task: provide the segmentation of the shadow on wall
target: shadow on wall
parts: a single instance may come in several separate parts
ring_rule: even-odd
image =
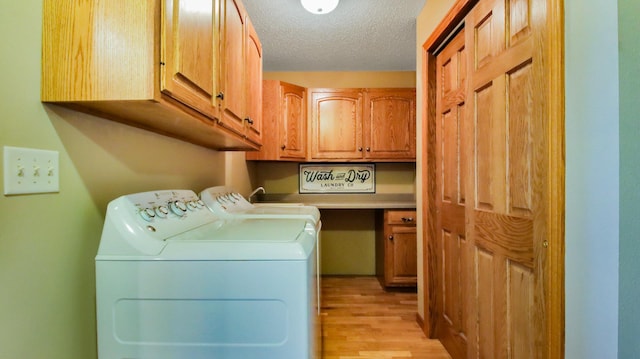
[[[169,137],[54,105],[44,104],[45,110],[65,149],[73,168],[61,168],[61,191],[74,189],[64,187],[64,176],[75,171],[81,179],[98,209],[104,215],[109,201],[124,194],[165,189],[190,189],[197,192],[202,189],[214,185],[225,184],[225,153],[198,146]],[[65,163],[61,153],[61,167]]]

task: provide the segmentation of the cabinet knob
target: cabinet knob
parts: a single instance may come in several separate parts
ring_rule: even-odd
[[[283,150],[286,148],[286,145],[283,144],[283,146],[282,144],[280,148]]]
[[[394,238],[394,236],[393,235],[389,235],[388,239],[391,240],[395,239]]]
[[[359,146],[358,151],[362,152],[364,150],[362,149],[364,148],[360,147]]]
[[[368,146],[366,149],[367,152],[370,152],[370,148]]]
[[[224,100],[224,94],[223,92],[219,92],[216,96],[216,98],[223,100]]]
[[[255,124],[254,123],[254,121],[250,118],[245,118],[245,121],[249,123],[251,125]]]
[[[410,217],[406,218],[408,217],[403,217],[400,219],[404,222],[413,222],[414,220],[414,219]]]

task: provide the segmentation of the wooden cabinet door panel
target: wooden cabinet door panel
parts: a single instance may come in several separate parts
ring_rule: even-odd
[[[222,0],[221,16],[222,36],[222,62],[220,96],[219,101],[221,105],[221,114],[220,123],[224,126],[241,135],[245,135],[245,106],[246,102],[245,91],[246,90],[244,73],[245,63],[244,51],[245,47],[245,12],[240,2],[236,0]]]
[[[215,83],[217,79],[217,52],[215,52],[214,39],[216,32],[216,24],[213,0],[165,0],[163,4],[164,26],[162,36],[163,44],[162,48],[164,64],[161,68],[161,90],[168,95],[212,118],[219,116],[214,105]]]
[[[262,144],[262,47],[259,39],[249,18],[247,16],[246,21],[247,30],[246,43],[246,83],[247,87],[246,92],[246,116],[245,120],[247,124],[247,138],[251,141],[257,144]]]
[[[415,285],[417,276],[417,242],[416,227],[412,226],[391,226],[387,239],[387,259],[385,269],[386,282],[389,284],[410,284]]]
[[[370,89],[366,92],[365,99],[364,140],[365,149],[364,153],[365,158],[376,159],[408,159],[415,158],[416,138],[415,122],[416,100],[415,89],[403,90],[399,89],[381,90]]]
[[[362,92],[358,90],[311,90],[312,117],[311,158],[316,159],[359,159],[363,158],[362,135]]]
[[[306,158],[306,139],[307,135],[306,128],[306,123],[307,119],[306,112],[306,88],[285,83],[281,83],[281,113],[279,131],[279,140],[278,145],[281,158],[302,159]]]

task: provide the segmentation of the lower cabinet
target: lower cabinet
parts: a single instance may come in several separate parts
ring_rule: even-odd
[[[416,211],[412,209],[403,210],[387,209],[389,210],[380,211],[376,220],[376,274],[381,284],[385,287],[405,287],[417,285],[417,243],[416,220]]]

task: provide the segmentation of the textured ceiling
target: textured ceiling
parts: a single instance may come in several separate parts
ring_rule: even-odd
[[[298,0],[242,0],[263,45],[263,65],[265,71],[416,71],[416,19],[426,0],[341,0],[337,8],[331,13],[322,15],[314,15],[305,11]]]

